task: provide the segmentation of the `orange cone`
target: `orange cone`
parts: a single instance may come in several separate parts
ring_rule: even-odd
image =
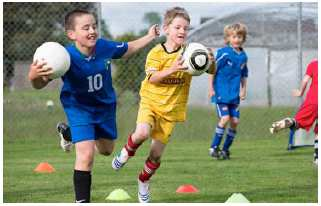
[[[196,193],[200,191],[197,189],[197,188],[192,185],[188,184],[184,185],[182,185],[177,188],[176,193]]]
[[[34,172],[41,173],[51,173],[55,172],[55,171],[54,167],[47,162],[42,162],[40,163],[39,163],[37,167],[34,170]]]

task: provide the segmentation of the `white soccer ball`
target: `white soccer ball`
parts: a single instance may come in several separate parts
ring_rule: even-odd
[[[46,103],[46,105],[48,108],[52,108],[54,106],[54,102],[52,100],[48,100]]]
[[[209,52],[205,46],[199,43],[189,43],[185,48],[182,55],[184,60],[184,61],[183,65],[188,67],[189,68],[185,71],[187,72],[193,76],[198,76],[208,70],[210,65],[210,61],[208,57]]]
[[[43,62],[43,61],[47,62],[46,68],[47,67],[49,67],[53,69],[53,74],[49,76],[49,78],[54,79],[58,78],[64,75],[67,70],[69,69],[70,65],[70,56],[66,49],[60,44],[56,42],[46,42],[39,46],[36,50],[33,59],[33,61],[37,60],[39,62]]]

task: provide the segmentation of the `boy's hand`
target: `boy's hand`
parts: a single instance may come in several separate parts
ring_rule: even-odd
[[[207,48],[208,52],[209,52],[208,55],[209,60],[212,62],[214,61],[214,57],[212,48]]]
[[[302,95],[300,90],[299,89],[296,89],[292,90],[292,96],[297,97],[301,97]]]
[[[30,66],[29,75],[28,75],[30,80],[33,80],[38,78],[41,77],[44,79],[42,80],[48,81],[49,77],[48,76],[52,74],[53,74],[53,72],[52,68],[48,67],[46,62],[44,61],[38,62],[36,59]]]
[[[214,96],[215,96],[215,91],[213,89],[209,89],[208,96],[209,100],[210,99]]]
[[[173,62],[171,69],[174,71],[185,70],[187,69],[187,66],[183,65],[184,61],[184,60],[181,55]]]
[[[158,24],[155,24],[153,25],[149,28],[148,35],[154,38],[158,37],[160,34],[160,29]]]
[[[243,90],[241,90],[240,93],[240,98],[241,100],[245,100],[246,96],[246,92]]]

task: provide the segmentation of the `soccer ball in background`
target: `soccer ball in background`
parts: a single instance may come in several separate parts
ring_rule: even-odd
[[[53,70],[53,74],[49,76],[49,78],[54,79],[58,78],[64,75],[67,70],[69,69],[70,65],[70,56],[66,49],[63,46],[56,42],[46,42],[39,46],[36,50],[33,59],[33,61],[37,60],[39,62],[45,61],[47,63],[46,67],[51,67]]]
[[[53,109],[54,104],[55,103],[51,100],[47,100],[46,104],[47,108],[51,109],[52,107]]]
[[[187,66],[189,68],[185,71],[187,72],[193,76],[198,76],[208,70],[211,63],[208,57],[209,52],[207,48],[203,45],[199,43],[189,43],[185,48],[182,54],[184,61],[183,65]]]

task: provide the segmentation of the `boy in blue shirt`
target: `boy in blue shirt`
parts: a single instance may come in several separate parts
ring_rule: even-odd
[[[230,146],[231,146],[236,134],[236,129],[239,122],[240,113],[239,110],[240,99],[244,101],[246,94],[246,79],[248,75],[247,60],[247,56],[242,47],[243,44],[246,40],[247,30],[245,25],[238,23],[234,24],[228,25],[224,27],[224,39],[226,46],[218,50],[215,55],[216,67],[216,73],[213,75],[209,75],[209,96],[213,104],[216,104],[216,109],[219,121],[214,134],[211,146],[209,150],[211,156],[217,159],[221,157],[224,159],[230,159]],[[229,121],[230,127],[227,132],[226,138],[222,150],[220,150],[220,144],[224,134],[226,125]]]
[[[68,38],[74,42],[66,47],[71,59],[71,64],[69,70],[62,76],[63,86],[61,91],[60,98],[70,126],[72,144],[75,144],[76,156],[73,179],[75,192],[75,202],[90,202],[91,174],[94,159],[95,149],[101,154],[108,155],[112,153],[114,146],[114,141],[117,137],[116,120],[116,97],[115,92],[112,86],[111,71],[111,59],[116,59],[129,56],[145,46],[160,34],[156,24],[149,29],[148,34],[137,40],[130,42],[115,42],[98,38],[97,23],[93,14],[84,10],[74,10],[66,15],[65,20],[65,28]],[[29,78],[34,88],[40,89],[46,86],[51,80],[47,76],[53,73],[52,69],[46,67],[44,63],[33,62],[30,66]]]

